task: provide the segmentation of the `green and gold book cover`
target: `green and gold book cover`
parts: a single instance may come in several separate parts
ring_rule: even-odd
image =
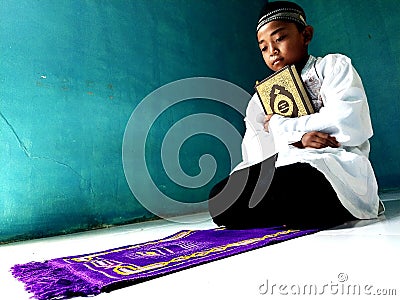
[[[290,65],[283,68],[260,82],[256,84],[255,88],[266,114],[279,114],[288,117],[298,117],[314,113],[314,110],[310,100],[305,90],[304,85],[294,65]]]

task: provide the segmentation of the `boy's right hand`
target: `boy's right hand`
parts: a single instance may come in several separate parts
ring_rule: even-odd
[[[264,130],[267,132],[269,132],[269,122],[271,118],[274,115],[272,114],[268,114],[270,115],[266,115],[264,121]]]
[[[317,131],[313,131],[307,133],[302,136],[301,143],[304,148],[314,148],[319,149],[328,147],[337,148],[341,145],[340,144],[336,139],[335,137],[329,135],[329,134]]]

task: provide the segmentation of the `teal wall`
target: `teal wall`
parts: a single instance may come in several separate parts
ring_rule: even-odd
[[[154,217],[132,195],[124,175],[121,150],[125,127],[133,110],[151,92],[163,85],[179,79],[197,76],[217,77],[231,82],[252,93],[254,81],[262,78],[270,72],[263,66],[254,37],[254,26],[261,1],[206,0],[111,0],[107,1],[87,0],[3,0],[0,6],[0,167],[0,241],[6,241],[45,236],[148,219]],[[400,123],[399,79],[400,35],[397,24],[400,19],[397,1],[298,0],[304,7],[316,32],[310,51],[316,56],[338,51],[350,56],[363,79],[368,96],[375,133],[372,143],[371,159],[377,175],[381,190],[400,188],[399,140]],[[168,128],[185,115],[203,112],[221,116],[243,133],[241,115],[221,104],[195,99],[169,110],[155,122],[150,131],[146,151],[149,170],[153,178],[165,193],[183,201],[198,201],[205,198],[211,185],[229,172],[230,166],[221,163],[213,181],[199,189],[183,188],[168,180],[157,152],[160,148],[159,141]],[[226,162],[229,154],[214,136],[197,136],[184,145],[181,155],[182,167],[188,174],[198,174],[198,158],[203,153],[213,153],[217,161]]]
[[[198,76],[216,77],[229,81],[251,92],[255,79],[263,77],[265,72],[254,41],[254,25],[260,5],[258,1],[204,0],[112,0],[108,1],[92,0],[2,0],[0,7],[0,167],[0,241],[6,241],[44,236],[142,220],[152,218],[152,214],[142,207],[132,194],[124,176],[121,151],[124,131],[131,114],[140,101],[158,87],[179,79]],[[242,115],[223,105],[205,100],[197,99],[168,110],[151,128],[146,146],[149,170],[157,184],[165,193],[183,201],[205,200],[212,184],[229,173],[230,166],[221,163],[213,181],[199,189],[183,188],[173,183],[163,171],[157,143],[169,127],[185,115],[204,112],[222,116],[235,126],[239,132],[243,132]],[[217,161],[226,161],[229,154],[215,137],[201,136],[189,140],[182,148],[182,168],[191,175],[198,173],[198,158],[203,153],[214,153]]]

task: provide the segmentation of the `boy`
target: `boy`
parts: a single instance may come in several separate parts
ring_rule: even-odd
[[[313,28],[307,24],[304,10],[297,4],[285,1],[269,2],[262,8],[257,26],[257,39],[265,64],[275,72],[288,65],[295,65],[304,83],[316,113],[298,118],[289,118],[278,115],[265,115],[258,97],[256,93],[248,104],[246,115],[246,132],[242,142],[243,162],[236,167],[229,177],[214,187],[210,194],[209,209],[215,223],[232,228],[284,225],[300,227],[316,226],[321,227],[337,225],[353,219],[366,219],[375,218],[384,210],[377,193],[378,189],[374,173],[368,158],[369,150],[369,139],[372,135],[372,129],[367,101],[361,80],[348,57],[338,54],[332,54],[318,59],[308,53],[308,46],[313,36]],[[273,153],[278,153],[275,173],[268,188],[270,173],[260,171]],[[269,189],[254,207],[248,203],[254,190],[261,188]],[[227,184],[229,180],[243,183],[239,192],[231,192],[232,188]]]

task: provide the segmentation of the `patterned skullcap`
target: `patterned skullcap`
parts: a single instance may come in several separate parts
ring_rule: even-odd
[[[307,27],[305,12],[300,6],[295,3],[287,1],[277,1],[273,2],[269,2],[264,5],[260,12],[259,19],[257,26],[257,33],[261,27],[268,23],[272,21],[279,20],[294,22],[302,25]]]

